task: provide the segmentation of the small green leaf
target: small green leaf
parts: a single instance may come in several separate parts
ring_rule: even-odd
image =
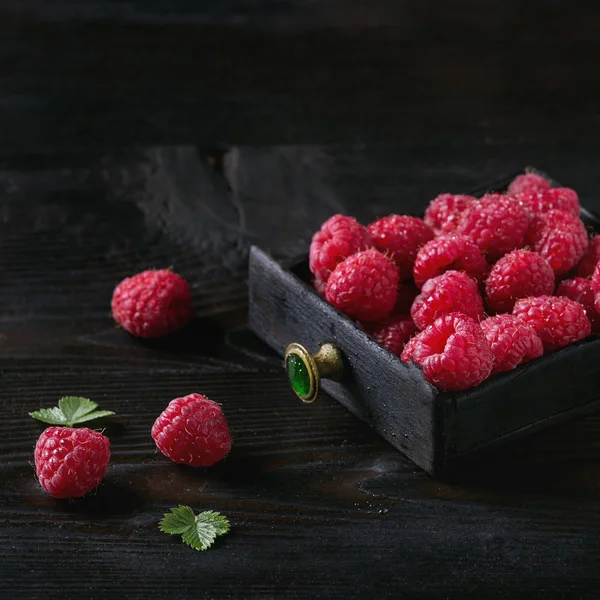
[[[216,530],[213,525],[206,524],[201,527],[196,526],[191,528],[182,534],[182,540],[188,545],[196,550],[203,551],[209,548],[214,542],[217,536]]]
[[[84,397],[64,397],[59,400],[58,407],[43,409],[29,413],[33,418],[49,424],[71,426],[102,417],[114,414],[114,411],[96,411],[98,404]]]
[[[205,511],[196,516],[196,526],[202,526],[205,524],[210,524],[215,528],[218,536],[228,533],[230,529],[230,524],[227,518],[214,511]]]
[[[189,507],[181,504],[179,507],[171,509],[170,513],[166,513],[160,523],[160,530],[169,534],[181,534],[190,528],[195,528],[195,516],[192,509]]]
[[[86,398],[80,397],[74,397],[69,396],[59,399],[58,406],[64,415],[67,422],[76,422],[79,417],[86,415],[94,411],[98,405],[94,402]]]
[[[36,419],[45,423],[57,425],[65,425],[66,423],[65,417],[60,409],[56,407],[48,409],[42,409],[29,413],[31,417]]]
[[[199,551],[204,551],[210,547],[218,536],[226,534],[230,528],[230,524],[227,518],[214,511],[204,511],[195,516],[191,508],[181,504],[179,507],[171,509],[170,513],[166,513],[159,524],[160,530],[166,533],[171,534],[181,535],[182,539],[186,544]]]

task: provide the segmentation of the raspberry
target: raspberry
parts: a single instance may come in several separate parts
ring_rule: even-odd
[[[206,467],[214,464],[226,456],[231,447],[231,435],[220,405],[197,393],[193,393],[186,396],[177,398],[171,401],[167,407],[159,416],[152,427],[151,434],[159,450],[173,462],[185,464],[195,467]]]
[[[192,316],[192,309],[189,285],[183,278],[167,269],[145,271],[123,280],[114,290],[111,304],[113,317],[118,324],[124,329],[135,336],[143,338],[153,338],[165,336],[185,326],[190,320]]]
[[[592,286],[595,296],[595,307],[598,313],[600,313],[600,263],[598,263],[595,268],[591,278]]]
[[[464,273],[456,271],[447,271],[441,275],[428,280],[424,285],[421,293],[415,300],[411,308],[411,317],[418,328],[422,330],[431,324],[442,315],[454,312],[460,312],[478,321],[482,319],[484,314],[483,302],[478,290],[477,282]]]
[[[338,265],[331,274],[328,280],[326,288],[326,298],[334,306],[349,316],[362,321],[378,321],[389,315],[395,305],[398,283],[398,268],[392,261],[375,249],[370,249],[350,256]]]
[[[400,358],[405,362],[413,361],[421,366],[426,379],[441,390],[463,390],[478,385],[490,375],[493,367],[494,357],[481,328],[477,322],[462,313],[450,313],[435,320],[433,324],[417,335],[406,346]]]
[[[365,227],[359,223],[352,217],[336,214],[323,223],[320,230],[313,235],[309,252],[309,269],[318,278],[325,281],[338,264],[351,255],[368,248],[372,246],[372,240]]]
[[[588,249],[577,266],[576,273],[577,276],[587,278],[591,277],[597,264],[600,262],[600,235],[594,235],[589,241]]]
[[[496,312],[511,312],[516,300],[530,296],[550,295],[554,292],[555,280],[554,272],[548,263],[539,253],[522,250],[515,250],[498,260],[491,269],[485,285],[487,307]]]
[[[566,297],[540,296],[521,299],[516,302],[513,311],[513,315],[521,319],[535,330],[542,341],[545,351],[553,351],[590,336],[591,326],[584,309],[579,303]]]
[[[397,316],[376,324],[363,324],[365,331],[381,345],[395,355],[399,357],[406,343],[411,337],[417,333],[417,329],[409,316]]]
[[[579,200],[576,192],[569,188],[551,188],[541,192],[527,192],[516,194],[512,197],[536,216],[551,210],[562,210],[575,216],[579,216],[580,208]]]
[[[472,240],[465,236],[451,233],[432,240],[423,246],[418,253],[415,262],[413,272],[415,282],[418,287],[422,287],[427,280],[437,276],[449,270],[463,271],[478,281],[482,280],[488,270],[488,265],[479,248]]]
[[[508,194],[513,195],[519,193],[535,193],[542,192],[550,188],[550,182],[541,176],[531,173],[517,176],[508,187]]]
[[[563,296],[571,299],[577,302],[583,306],[591,325],[591,330],[594,335],[600,333],[600,316],[595,307],[595,295],[591,280],[580,277],[575,278],[562,281],[556,291],[556,296]]]
[[[315,277],[313,281],[313,286],[316,291],[320,296],[325,297],[326,283],[327,282],[317,277]]]
[[[431,201],[425,212],[424,219],[425,223],[437,234],[447,233],[454,230],[458,223],[460,215],[476,198],[472,196],[445,193],[438,196]]]
[[[83,496],[98,486],[106,474],[110,458],[110,440],[100,433],[87,428],[76,428],[53,426],[44,430],[37,441],[34,452],[36,473],[42,487],[55,498],[74,498]]]
[[[408,315],[415,298],[421,292],[412,281],[400,284],[398,286],[396,302],[393,309],[392,314],[397,315]]]
[[[391,258],[398,265],[400,282],[411,278],[415,258],[420,247],[434,237],[433,231],[427,226],[423,220],[415,217],[400,215],[392,215],[380,219],[370,224],[367,229],[376,248]]]
[[[462,214],[456,231],[471,238],[479,247],[488,260],[493,262],[511,250],[523,247],[526,233],[532,217],[529,211],[511,198],[498,194],[488,194],[470,205]]]
[[[490,317],[480,323],[494,357],[494,365],[492,374],[496,374],[514,369],[521,364],[542,356],[543,352],[543,344],[535,330],[521,320],[511,315],[504,314]]]
[[[554,271],[556,275],[561,275],[566,273],[576,265],[586,252],[588,245],[588,236],[584,225],[579,218],[560,210],[553,210],[537,216],[533,221],[527,233],[527,239],[532,248],[546,259]]]

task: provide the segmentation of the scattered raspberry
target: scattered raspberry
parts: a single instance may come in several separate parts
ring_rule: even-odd
[[[556,296],[563,296],[571,299],[582,305],[590,322],[592,334],[597,335],[600,331],[600,316],[595,307],[595,295],[591,280],[580,277],[575,278],[562,281],[556,291]]]
[[[478,246],[469,237],[451,233],[439,237],[430,241],[419,250],[415,262],[413,272],[415,282],[418,287],[422,287],[426,281],[449,270],[463,271],[479,282],[483,279],[489,267]]]
[[[545,213],[551,210],[562,210],[575,216],[579,216],[580,206],[578,196],[576,192],[569,188],[551,188],[541,192],[529,192],[516,194],[512,197],[535,215]]]
[[[462,214],[456,231],[471,238],[479,247],[488,260],[493,262],[512,250],[523,247],[525,242],[525,235],[531,221],[532,215],[527,209],[511,198],[498,194],[488,194],[470,205]]]
[[[560,210],[552,210],[546,213],[537,216],[533,221],[527,233],[527,239],[532,248],[546,259],[557,275],[565,274],[576,265],[586,252],[588,245],[588,237],[586,229],[582,221],[577,217]]]
[[[472,196],[445,193],[438,196],[431,201],[425,212],[424,219],[425,223],[437,234],[447,233],[454,230],[458,223],[460,215],[476,198]]]
[[[164,336],[174,332],[187,324],[192,316],[192,309],[189,285],[183,278],[167,269],[145,271],[123,280],[114,290],[111,304],[113,317],[118,324],[124,329],[135,336],[143,338],[155,338]]]
[[[388,350],[393,354],[399,356],[408,340],[417,333],[417,328],[409,316],[397,316],[376,324],[364,324],[363,326],[366,332],[378,342],[382,346]]]
[[[503,314],[490,317],[481,322],[481,327],[485,335],[494,357],[494,365],[492,374],[496,374],[514,369],[521,364],[542,356],[543,352],[543,344],[535,330],[520,319],[508,314]]]
[[[411,309],[411,316],[416,326],[422,330],[426,328],[442,315],[454,312],[460,312],[478,321],[482,319],[484,315],[483,301],[479,293],[477,283],[465,273],[456,271],[447,271],[441,275],[428,280],[423,286],[421,294],[415,300]]]
[[[405,347],[401,359],[406,362],[413,361],[421,366],[426,379],[441,390],[463,390],[478,385],[490,375],[493,367],[494,357],[481,328],[477,322],[464,314],[450,313],[435,320],[433,324],[413,338]]]
[[[590,336],[591,326],[584,309],[578,302],[565,297],[540,296],[521,299],[516,302],[513,311],[513,315],[521,319],[536,331],[543,343],[545,351],[553,351]]]
[[[367,229],[376,248],[391,258],[398,266],[400,282],[411,278],[414,261],[420,247],[434,237],[433,231],[427,226],[423,220],[415,217],[400,215],[392,215],[380,219],[369,225]]]
[[[600,235],[594,235],[589,241],[588,249],[577,266],[576,275],[580,277],[588,278],[591,277],[597,264],[600,262]]]
[[[531,296],[551,295],[554,291],[555,281],[554,272],[546,260],[538,253],[522,250],[514,250],[500,259],[494,264],[486,281],[486,301],[489,308],[496,312],[511,312],[516,300]]]
[[[87,428],[76,428],[53,426],[44,430],[37,441],[34,452],[36,472],[41,485],[48,493],[57,498],[74,498],[83,496],[98,486],[106,474],[110,458],[110,440],[100,433]]]
[[[513,195],[519,193],[535,193],[542,192],[550,188],[550,182],[542,176],[531,173],[526,174],[517,176],[508,187],[508,194]]]
[[[598,263],[595,268],[591,278],[592,288],[595,294],[595,306],[596,310],[600,315],[600,263]]]
[[[389,315],[395,304],[399,280],[397,267],[391,260],[375,249],[370,249],[350,256],[338,265],[331,274],[328,280],[326,288],[326,298],[334,306],[351,317],[363,321],[378,321]]]
[[[420,292],[419,288],[411,281],[409,282],[402,283],[398,286],[396,302],[393,309],[392,314],[397,315],[408,315],[415,298]]]
[[[195,467],[207,467],[214,464],[226,456],[231,447],[231,438],[228,426],[219,404],[212,401],[200,394],[193,393],[186,396],[172,400],[167,407],[156,420],[152,428],[151,434],[159,450],[174,462],[185,464]]]
[[[372,241],[365,227],[359,223],[352,217],[336,214],[324,222],[320,230],[314,234],[309,251],[309,266],[311,273],[325,282],[329,275],[337,265],[349,256],[372,246]]]

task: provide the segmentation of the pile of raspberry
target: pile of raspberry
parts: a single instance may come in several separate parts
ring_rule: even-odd
[[[487,193],[480,197],[443,193],[430,202],[422,218],[404,215],[390,215],[364,226],[348,215],[333,215],[314,236],[310,248],[309,263],[315,289],[331,304],[356,322],[368,335],[406,363],[417,363],[428,381],[442,390],[464,390],[478,385],[485,380],[600,332],[600,237],[591,237],[580,217],[579,197],[573,189],[552,187],[546,179],[532,172],[515,177],[504,193]]]

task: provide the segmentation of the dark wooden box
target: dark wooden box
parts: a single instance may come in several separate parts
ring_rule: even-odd
[[[426,382],[419,368],[413,364],[407,365],[379,345],[357,326],[318,295],[309,283],[308,260],[304,259],[289,269],[284,268],[256,246],[251,251],[249,273],[249,324],[255,333],[282,356],[290,343],[298,342],[314,353],[325,343],[332,343],[341,350],[345,373],[339,383],[323,379],[322,388],[358,417],[370,425],[385,439],[429,474],[441,476],[459,466],[462,458],[482,449],[541,429],[600,408],[600,339],[589,339],[550,354],[510,372],[492,378],[473,389],[457,393],[443,393]],[[511,174],[471,194],[503,190],[517,174]],[[598,230],[599,220],[592,212],[582,209],[582,218],[591,230]]]

